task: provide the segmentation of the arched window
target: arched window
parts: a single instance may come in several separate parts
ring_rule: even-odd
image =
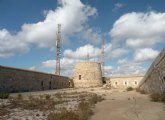
[[[139,83],[136,81],[134,81],[134,84],[137,85]]]
[[[125,80],[124,85],[128,85],[128,82],[126,81]]]

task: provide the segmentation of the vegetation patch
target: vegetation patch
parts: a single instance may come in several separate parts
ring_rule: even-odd
[[[157,93],[153,93],[150,95],[151,101],[156,102],[165,102],[165,93],[161,94]]]
[[[0,93],[0,99],[8,99],[9,95],[9,93]]]
[[[126,91],[127,90],[128,91],[132,91],[135,90],[131,87],[127,87]]]

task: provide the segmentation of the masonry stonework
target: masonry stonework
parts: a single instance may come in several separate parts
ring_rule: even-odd
[[[138,86],[138,85],[143,78],[143,76],[135,76],[131,75],[133,76],[118,76],[110,77],[110,80],[111,88],[123,88],[124,89],[128,87],[137,88]]]
[[[101,86],[103,85],[102,80],[101,64],[97,62],[80,62],[76,64],[75,69],[74,82],[74,87],[78,88],[79,87],[96,87]]]
[[[152,64],[145,75],[143,79],[140,83],[139,85],[139,89],[143,90],[148,93],[164,93],[165,91],[165,48],[164,48]]]
[[[20,69],[16,68],[7,67],[3,66],[0,66],[0,92],[25,92],[32,91],[49,90],[53,89],[68,88],[69,86],[69,77],[59,76],[52,74],[45,73],[33,71]]]

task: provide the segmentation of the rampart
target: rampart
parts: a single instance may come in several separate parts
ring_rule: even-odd
[[[3,66],[0,66],[0,92],[23,92],[34,91],[49,90],[54,89],[67,88],[70,86],[70,82],[68,77],[53,75],[55,74],[51,74],[40,72],[28,70],[15,68]]]
[[[149,93],[161,93],[165,92],[165,47],[160,53],[153,63],[152,64],[145,75],[143,79],[140,83],[139,85],[139,89],[143,90]]]

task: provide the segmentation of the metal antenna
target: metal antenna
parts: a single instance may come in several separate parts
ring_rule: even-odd
[[[89,46],[87,44],[87,61],[89,61],[89,47],[88,49]]]
[[[61,24],[58,24],[58,30],[56,34],[57,38],[56,39],[56,72],[55,73],[56,75],[60,75],[60,58],[61,52],[60,54],[61,50],[60,52],[61,42]]]
[[[104,78],[104,64],[105,66],[104,57],[105,44],[105,40],[103,36],[102,38],[102,45],[101,54],[101,58],[102,70],[102,75]]]

